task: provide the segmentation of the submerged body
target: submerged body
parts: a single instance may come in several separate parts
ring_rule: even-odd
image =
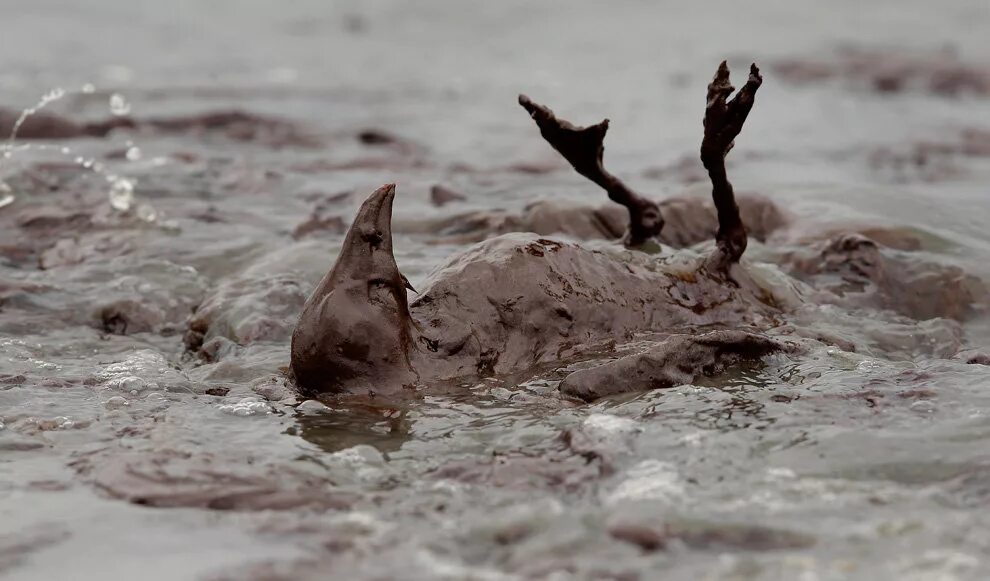
[[[759,224],[756,232],[771,232],[782,224],[782,215],[762,200],[743,213],[728,179],[724,161],[750,110],[762,79],[755,65],[745,86],[734,97],[724,62],[709,86],[701,158],[711,178],[714,213],[706,223],[715,230],[715,247],[701,254],[688,251],[657,257],[636,250],[637,245],[660,234],[665,221],[662,207],[633,192],[602,166],[607,121],[583,129],[556,118],[551,110],[519,97],[547,140],[582,175],[604,188],[628,213],[625,249],[615,246],[593,249],[531,233],[503,234],[481,242],[451,258],[433,272],[412,304],[407,299],[408,282],[398,269],[392,251],[391,219],[395,188],[391,183],[377,190],[364,202],[347,234],[336,263],[307,301],[292,336],[291,372],[300,390],[310,395],[347,392],[384,393],[450,379],[508,374],[601,352],[602,348],[645,339],[652,345],[590,370],[578,370],[560,384],[562,393],[588,400],[611,393],[666,387],[720,370],[738,361],[797,348],[786,336],[854,349],[841,335],[807,327],[818,306],[842,303],[850,309],[831,316],[855,326],[858,308],[890,309],[900,331],[878,341],[899,342],[910,352],[932,332],[948,338],[947,344],[959,335],[958,323],[946,320],[927,331],[903,316],[961,318],[984,289],[962,273],[941,270],[953,282],[948,292],[925,295],[900,283],[929,273],[881,252],[876,244],[841,236],[808,255],[776,256],[785,269],[820,287],[814,290],[776,269],[738,263],[749,243],[744,217]],[[685,244],[697,235],[690,225],[682,230]]]
[[[570,356],[604,341],[628,340],[637,332],[665,333],[684,325],[767,325],[774,309],[759,299],[765,292],[748,282],[732,277],[748,240],[732,188],[726,176],[724,160],[747,117],[762,79],[755,64],[745,85],[733,97],[728,68],[723,61],[708,89],[701,157],[711,177],[718,225],[715,250],[698,263],[683,267],[622,260],[577,246],[531,235],[502,236],[473,247],[435,271],[423,293],[410,307],[405,293],[408,286],[393,257],[391,223],[395,184],[384,185],[365,201],[346,236],[339,257],[305,305],[291,340],[291,373],[304,393],[390,390],[428,381],[477,374],[506,373]],[[606,190],[610,199],[627,208],[629,219],[624,243],[633,248],[658,235],[665,224],[659,205],[637,194],[604,168],[603,157],[608,121],[582,128],[557,118],[551,110],[520,95],[519,102],[537,124],[543,137],[581,174]],[[673,361],[673,365],[689,366],[691,361]],[[713,345],[713,355],[725,351]]]
[[[638,333],[669,333],[685,327],[728,326],[763,330],[779,324],[779,302],[737,266],[731,283],[723,272],[710,269],[702,256],[686,255],[657,259],[642,253],[620,249],[596,250],[527,233],[506,234],[481,242],[450,259],[433,272],[422,291],[410,305],[406,303],[405,282],[391,255],[391,235],[388,225],[395,186],[388,185],[375,192],[363,205],[345,241],[341,256],[305,305],[292,340],[292,372],[298,385],[308,393],[351,391],[383,392],[442,379],[513,372],[586,353],[607,343],[630,341]]]
[[[738,286],[702,267],[696,259],[677,260],[677,256],[659,259],[626,251],[600,251],[531,234],[508,234],[483,242],[449,260],[431,275],[421,295],[411,304],[411,316],[425,344],[434,346],[421,355],[434,376],[455,377],[487,370],[501,375],[537,364],[565,359],[606,342],[628,342],[638,333],[667,332],[685,326],[729,325],[739,327],[766,328],[773,325],[776,309],[763,300],[764,290],[748,278]]]

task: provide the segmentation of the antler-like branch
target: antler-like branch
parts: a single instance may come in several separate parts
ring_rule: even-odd
[[[741,90],[730,100],[726,101],[735,89],[730,83],[728,66],[723,61],[708,88],[707,103],[704,121],[704,137],[701,149],[701,159],[709,174],[713,187],[713,200],[717,210],[719,226],[716,238],[716,252],[711,261],[712,266],[723,271],[740,259],[747,246],[747,234],[741,219],[731,183],[727,179],[725,157],[732,148],[753,105],[756,92],[762,83],[761,73],[755,64],[751,65],[749,78]]]
[[[588,127],[578,127],[562,119],[558,119],[550,109],[534,102],[525,95],[519,95],[519,104],[527,110],[538,126],[544,139],[568,161],[578,173],[606,190],[610,199],[626,207],[630,216],[629,229],[623,242],[628,246],[637,246],[660,233],[664,223],[659,206],[654,202],[638,195],[603,167],[604,138],[610,121],[606,120]]]

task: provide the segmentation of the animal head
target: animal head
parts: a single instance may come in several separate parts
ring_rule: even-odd
[[[378,189],[362,204],[346,236],[336,262],[306,303],[292,337],[291,368],[298,386],[306,393],[337,392],[354,388],[370,391],[382,391],[411,383],[415,380],[409,361],[412,327],[406,294],[408,283],[398,270],[393,253],[391,219],[395,188],[393,183]]]

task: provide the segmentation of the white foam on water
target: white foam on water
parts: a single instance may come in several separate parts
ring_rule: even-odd
[[[231,404],[221,404],[216,407],[221,413],[239,417],[244,417],[264,415],[268,415],[272,413],[272,409],[269,404],[255,397],[247,397]]]
[[[627,471],[624,479],[611,493],[606,496],[606,503],[611,504],[625,500],[657,500],[670,503],[682,502],[686,495],[686,491],[683,479],[677,469],[673,464],[654,459],[648,459],[639,463]]]
[[[106,366],[95,375],[104,388],[136,396],[147,392],[168,391],[173,388],[191,392],[187,385],[185,376],[170,365],[163,355],[150,349],[141,349],[131,353],[122,360]],[[152,392],[147,397],[151,399]]]
[[[134,202],[134,185],[131,180],[124,178],[118,178],[112,182],[108,195],[110,205],[115,209],[121,211],[126,211],[130,209]]]
[[[12,190],[9,185],[2,181],[0,181],[0,209],[14,202],[16,198],[15,197]]]
[[[496,570],[479,567],[473,567],[459,563],[449,559],[443,559],[434,552],[424,549],[417,552],[416,556],[421,565],[436,575],[436,579],[449,580],[496,581],[507,581],[521,579],[521,577],[513,575],[507,575]]]
[[[594,413],[583,421],[583,427],[590,431],[596,432],[606,436],[616,434],[628,434],[639,430],[638,424],[633,420],[609,414]]]

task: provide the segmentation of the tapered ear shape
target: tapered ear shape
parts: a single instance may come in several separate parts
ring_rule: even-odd
[[[410,382],[414,379],[408,360],[412,325],[406,294],[407,280],[398,270],[393,253],[391,219],[395,188],[394,184],[387,184],[374,192],[361,206],[347,234],[335,263],[304,306],[292,339],[292,371],[298,385],[303,391],[313,393],[334,392],[357,386],[380,390]]]
[[[608,119],[587,127],[579,127],[557,117],[549,108],[535,102],[525,95],[519,95],[518,102],[530,115],[537,125],[544,139],[569,162],[578,173],[604,189],[611,200],[625,207],[629,213],[629,226],[624,242],[627,246],[635,247],[658,235],[663,228],[664,222],[660,208],[656,203],[639,195],[618,178],[604,168],[604,139],[609,126]]]

